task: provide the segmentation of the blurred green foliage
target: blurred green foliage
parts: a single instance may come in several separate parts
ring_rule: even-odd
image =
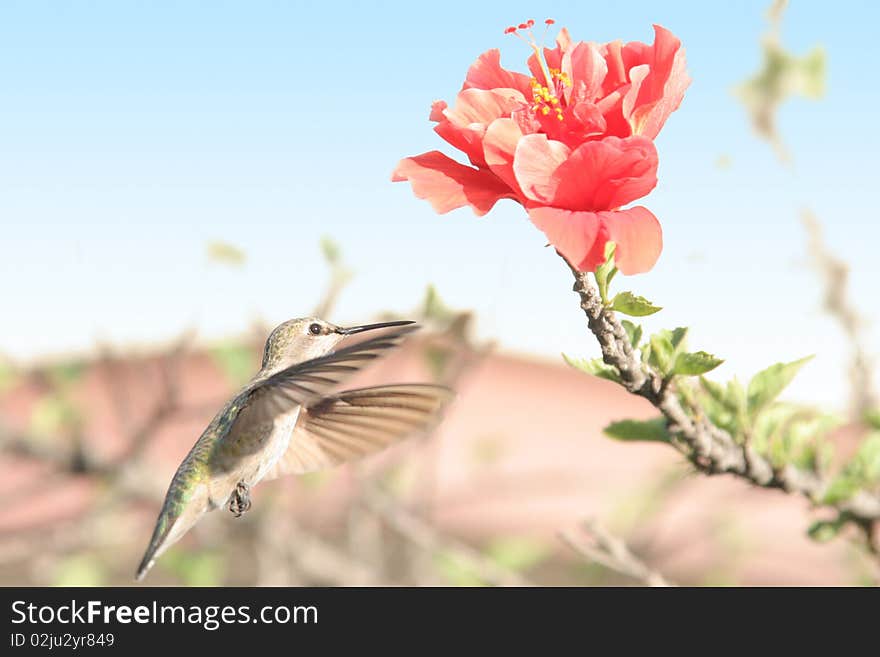
[[[857,492],[862,489],[873,489],[880,484],[880,434],[875,433],[862,441],[856,453],[833,480],[825,494],[823,502],[829,504],[835,504],[851,498]]]
[[[239,387],[248,381],[259,366],[254,349],[247,345],[237,342],[229,341],[217,345],[210,349],[209,353],[213,361],[224,374],[230,384],[234,387]]]
[[[207,248],[207,254],[210,261],[216,263],[234,267],[242,267],[246,262],[247,258],[245,252],[239,248],[229,243],[217,240],[208,243]]]
[[[46,370],[47,377],[54,386],[61,388],[67,388],[80,381],[86,371],[86,364],[82,361],[75,360],[54,364]]]
[[[476,571],[472,563],[456,552],[452,551],[437,551],[434,556],[434,564],[440,574],[452,585],[466,587],[472,587],[483,586],[486,584]]]
[[[0,359],[0,394],[7,392],[9,390],[16,385],[18,378],[18,374],[15,368],[9,363],[4,360]]]
[[[782,14],[787,4],[786,0],[775,0],[768,13],[770,28],[761,40],[762,54],[761,68],[753,75],[734,89],[734,94],[745,106],[754,129],[760,136],[774,144],[781,158],[787,158],[776,128],[776,115],[781,104],[793,96],[800,96],[809,99],[818,99],[824,94],[827,64],[824,49],[817,45],[806,56],[796,56],[782,47],[780,37]]]
[[[321,238],[319,245],[322,255],[327,263],[331,265],[341,265],[341,250],[337,242],[327,236]]]
[[[68,397],[56,392],[51,392],[40,399],[36,402],[31,412],[29,424],[29,431],[36,437],[51,437],[69,431],[73,431],[81,425],[83,419],[81,413],[76,406]]]
[[[218,586],[223,584],[227,566],[226,561],[220,553],[207,550],[201,550],[197,552],[187,551],[181,548],[172,548],[156,566],[173,574],[180,583],[185,586]]]
[[[660,474],[638,482],[616,501],[608,515],[608,521],[615,532],[628,539],[630,534],[642,528],[668,504],[673,493],[685,480],[686,474],[685,469],[678,467],[663,470]]]
[[[487,556],[506,569],[521,573],[540,564],[550,556],[551,550],[545,543],[537,539],[524,536],[509,536],[507,537],[497,537],[491,540],[485,550]]]
[[[85,554],[76,554],[63,558],[54,567],[53,586],[70,586],[93,587],[104,586],[107,582],[107,574],[101,559],[98,554],[89,553]]]

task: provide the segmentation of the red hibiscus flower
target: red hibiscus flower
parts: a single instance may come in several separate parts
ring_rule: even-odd
[[[409,181],[416,196],[428,200],[439,214],[468,205],[478,215],[485,215],[500,198],[511,198],[523,205],[536,226],[571,264],[582,271],[592,271],[603,262],[606,241],[616,242],[616,266],[627,275],[651,270],[662,249],[662,232],[656,217],[644,207],[621,207],[648,194],[656,184],[658,158],[653,142],[668,116],[679,106],[689,81],[681,42],[667,30],[656,25],[654,44],[572,42],[566,29],[561,30],[554,49],[539,47],[531,37],[532,56],[528,60],[529,75],[502,69],[498,49],[488,50],[471,66],[453,107],[440,100],[433,104],[430,119],[436,122],[435,131],[450,144],[467,155],[471,165],[461,164],[436,150],[399,161],[391,180]],[[505,32],[531,34],[533,20]]]

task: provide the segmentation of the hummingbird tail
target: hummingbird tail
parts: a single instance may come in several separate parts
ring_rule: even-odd
[[[179,539],[194,525],[207,509],[207,492],[204,486],[200,485],[193,496],[182,510],[170,507],[167,500],[161,511],[148,546],[137,570],[135,577],[136,581],[141,581],[154,564],[157,558]]]
[[[177,518],[172,518],[166,510],[163,510],[158,520],[149,544],[137,570],[135,577],[136,581],[141,581],[152,567],[161,550],[166,546],[168,538],[174,525],[176,524]]]

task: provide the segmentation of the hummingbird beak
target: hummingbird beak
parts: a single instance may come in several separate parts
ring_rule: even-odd
[[[394,321],[363,325],[345,328],[337,328],[336,333],[343,335],[350,335],[358,333],[377,329],[410,325],[415,324],[414,321],[405,320],[403,321]]]

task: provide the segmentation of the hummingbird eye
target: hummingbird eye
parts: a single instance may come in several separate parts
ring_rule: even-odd
[[[322,326],[317,323],[313,323],[309,326],[308,330],[310,334],[316,336],[322,334]]]

